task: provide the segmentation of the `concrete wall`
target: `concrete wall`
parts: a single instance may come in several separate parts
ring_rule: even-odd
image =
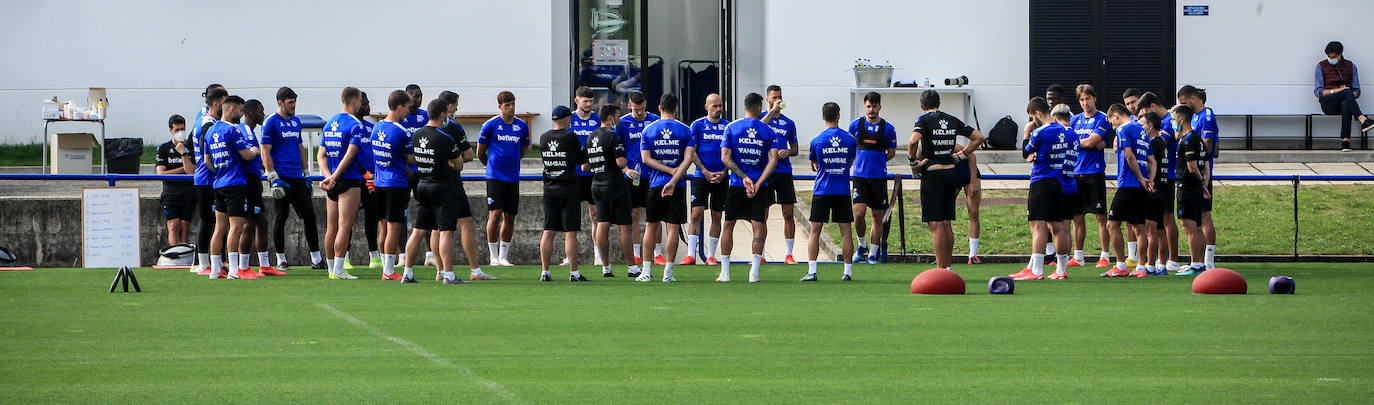
[[[38,267],[81,267],[81,225],[79,197],[53,197],[47,198],[7,197],[0,200],[0,212],[6,212],[5,221],[0,221],[0,241],[20,257],[18,265]],[[521,197],[520,210],[510,258],[515,264],[534,265],[539,264],[538,245],[542,231],[542,195],[526,194]],[[157,198],[143,197],[140,201],[140,250],[143,254],[142,266],[151,266],[157,261],[157,252],[166,242],[166,224]],[[488,254],[484,230],[487,217],[484,194],[480,193],[481,185],[469,188],[469,202],[474,209],[479,264],[486,266]],[[309,266],[309,256],[300,221],[293,213],[286,230],[288,259],[296,266]],[[350,247],[352,262],[356,265],[367,263],[367,247],[361,213],[353,231]],[[590,269],[593,258],[590,231],[579,233],[581,253],[579,262]],[[325,198],[318,195],[314,200],[320,237],[325,237]],[[457,269],[465,269],[466,262],[459,239],[455,239]],[[618,232],[613,228],[610,234],[613,258],[622,257],[618,246]],[[559,236],[554,261],[562,260],[562,240]],[[591,222],[583,208],[583,229],[591,229]],[[192,239],[194,243],[196,225],[193,221]],[[613,259],[617,265],[623,267],[622,259]]]

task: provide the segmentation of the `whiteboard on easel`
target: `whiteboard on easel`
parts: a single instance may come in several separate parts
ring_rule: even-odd
[[[115,268],[123,266],[140,267],[139,196],[139,187],[94,187],[82,189],[82,260],[84,268]]]

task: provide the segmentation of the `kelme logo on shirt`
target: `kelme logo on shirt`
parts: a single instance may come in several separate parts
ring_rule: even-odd
[[[947,120],[942,119],[938,121],[939,126],[940,124],[941,129],[948,129],[948,125]]]
[[[838,147],[840,143],[840,139],[836,137],[832,137],[830,140],[832,147]]]
[[[335,122],[331,123],[331,131],[337,131],[338,127],[338,122]]]
[[[550,150],[555,150],[559,148],[558,143],[558,141],[550,141],[548,145]]]
[[[419,146],[423,148],[427,147],[427,146],[429,142],[428,138],[422,138],[417,141]]]

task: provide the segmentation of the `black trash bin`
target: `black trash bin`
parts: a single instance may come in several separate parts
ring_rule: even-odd
[[[140,159],[143,152],[143,138],[111,138],[104,141],[103,154],[108,173],[117,174],[139,174]]]

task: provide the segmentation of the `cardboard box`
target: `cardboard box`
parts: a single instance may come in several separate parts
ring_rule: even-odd
[[[94,135],[90,133],[53,133],[50,140],[50,174],[92,174],[94,162],[94,149],[98,144]]]

